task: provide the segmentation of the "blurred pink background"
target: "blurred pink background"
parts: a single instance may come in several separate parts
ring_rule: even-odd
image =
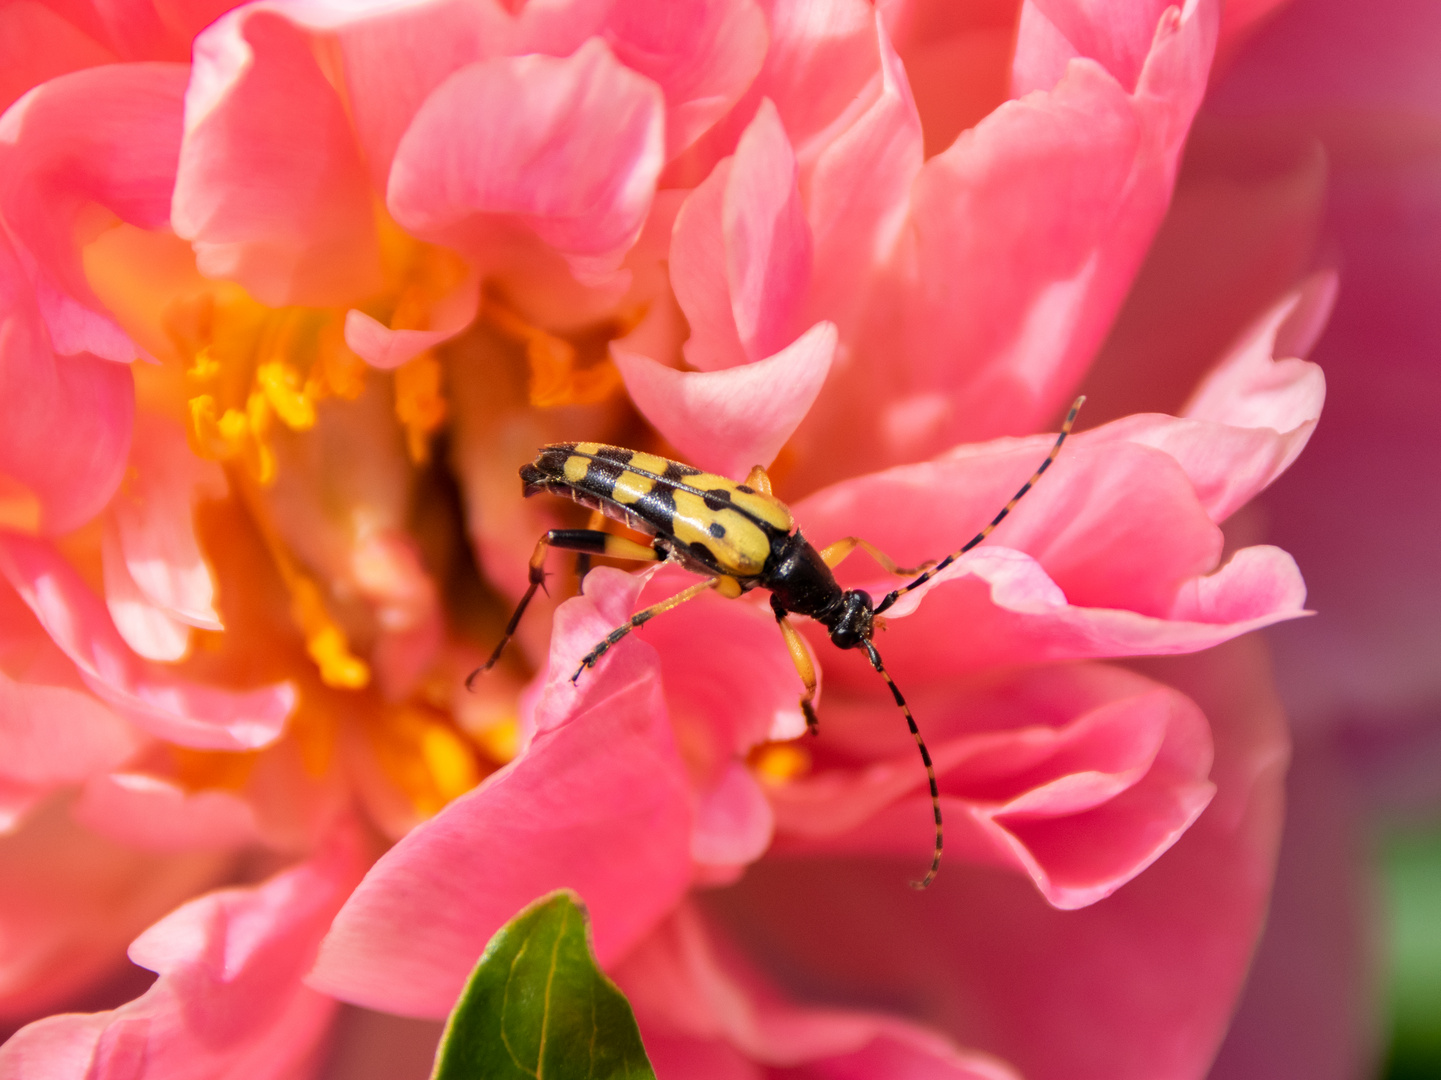
[[[1130,411],[1126,401],[1107,399],[1106,375],[1148,344],[1152,328],[1185,320],[1194,350],[1155,370],[1153,387],[1133,378],[1115,394],[1185,393],[1187,364],[1198,363],[1258,312],[1256,305],[1311,269],[1338,270],[1341,287],[1330,321],[1309,357],[1325,370],[1328,401],[1315,437],[1291,471],[1232,523],[1233,540],[1276,543],[1294,554],[1305,573],[1315,617],[1266,630],[1295,740],[1285,835],[1270,920],[1235,1021],[1212,1072],[1213,1080],[1334,1080],[1381,1075],[1392,1033],[1385,988],[1407,961],[1392,955],[1398,898],[1385,874],[1387,838],[1395,831],[1433,831],[1441,810],[1441,460],[1437,439],[1441,381],[1441,6],[1426,0],[1293,0],[1218,70],[1192,136],[1173,209],[1089,386],[1108,413]],[[1441,1076],[1441,1058],[1400,1056],[1389,1065],[1391,1077]],[[1423,932],[1441,938],[1441,908],[1422,907]]]

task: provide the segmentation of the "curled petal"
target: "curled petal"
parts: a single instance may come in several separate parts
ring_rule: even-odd
[[[671,277],[676,296],[692,327],[692,336],[685,346],[686,361],[705,372],[767,357],[793,339],[811,276],[811,235],[800,201],[796,160],[774,104],[765,100],[741,137],[734,156],[721,164],[687,201],[677,218],[671,252]]]
[[[787,1000],[713,935],[693,906],[682,906],[626,959],[615,974],[635,1009],[650,1054],[660,1076],[753,1076],[757,1067],[798,1070],[802,1075],[828,1077],[924,1077],[948,1080],[1016,1080],[1016,1074],[999,1061],[982,1054],[960,1050],[938,1032],[876,1012],[806,1006]]]
[[[947,829],[947,851],[954,857],[1006,866],[1029,876],[1049,903],[1064,909],[1081,908],[1104,898],[1147,868],[1189,828],[1211,799],[1211,743],[1204,716],[1184,695],[1126,672],[1100,667],[1056,669],[1022,679],[992,697],[909,680],[914,709],[922,715],[940,784]],[[789,840],[782,848],[922,853],[930,807],[924,776],[904,738],[893,738],[896,756],[861,770],[827,770],[773,791],[779,832]],[[862,726],[903,736],[888,700],[877,693],[865,714],[832,701],[830,730],[845,742],[848,730]],[[888,665],[902,672],[913,666],[907,661]],[[1051,717],[1054,727],[1034,722]]]
[[[774,818],[770,804],[750,771],[741,762],[733,762],[722,774],[720,780],[712,789],[701,793],[697,802],[694,826],[691,838],[691,853],[696,862],[712,868],[739,868],[757,859],[769,848],[774,830]]]
[[[1203,709],[1214,737],[1213,802],[1163,858],[1106,899],[1078,911],[1057,910],[1022,876],[950,863],[920,901],[901,882],[910,864],[859,858],[765,859],[727,892],[707,898],[707,910],[744,939],[769,972],[793,985],[818,986],[861,1003],[885,1004],[902,986],[952,1038],[1009,1060],[1029,1080],[1144,1080],[1205,1075],[1230,1020],[1266,908],[1280,831],[1287,746],[1284,716],[1274,696],[1261,643],[1250,639],[1192,656],[1146,662],[1147,674],[1171,684]]]
[[[14,536],[0,537],[0,569],[51,637],[74,664],[90,689],[140,728],[169,741],[190,747],[233,750],[258,748],[276,740],[295,704],[295,692],[288,682],[250,691],[232,691],[186,681],[142,661],[123,643],[101,601],[83,583],[76,572],[48,545]]]
[[[318,1059],[336,1004],[299,981],[314,955],[316,945],[358,871],[358,844],[349,839],[258,887],[222,890],[189,902],[145,931],[129,948],[132,961],[157,972],[160,977],[141,997],[106,1013],[54,1015],[24,1028],[0,1050],[0,1078],[43,1075],[68,1080],[197,1075],[242,1075],[278,1080],[308,1073]]]
[[[371,365],[382,370],[392,370],[428,349],[458,335],[473,321],[479,306],[480,282],[476,276],[470,274],[455,291],[437,303],[431,311],[431,325],[427,330],[391,329],[363,312],[353,309],[346,313],[344,332],[347,346]]]
[[[1109,442],[1096,448],[1067,446],[1055,464],[972,556],[996,546],[1025,552],[1039,562],[1070,604],[1123,609],[1164,617],[1183,583],[1217,568],[1222,549],[1222,536],[1201,505],[1184,471],[1172,457],[1147,446]],[[796,512],[808,535],[823,543],[847,534],[864,536],[904,564],[915,564],[956,551],[994,517],[1048,453],[1052,439],[1038,437],[957,448],[941,459],[863,476],[826,490],[798,504]],[[874,565],[859,557],[845,568],[848,580]]]
[[[1175,608],[1163,618],[1126,610],[1072,606],[1034,559],[1004,548],[979,548],[886,612],[897,619],[892,637],[912,663],[939,665],[941,670],[977,670],[994,665],[1091,658],[1167,655],[1204,650],[1268,625],[1304,615],[1305,588],[1293,559],[1282,550],[1265,546],[1238,551],[1220,570],[1179,591]],[[938,591],[923,605],[920,600],[932,587]],[[903,625],[899,620],[907,615],[915,621]],[[1184,599],[1194,588],[1196,600]]]
[[[12,808],[0,829],[7,832],[36,800],[58,786],[74,784],[119,765],[139,749],[143,740],[135,730],[84,690],[68,661],[48,639],[18,597],[6,586],[0,586],[0,619],[6,626],[0,645],[0,659],[8,670],[0,671],[0,783],[7,791],[6,801]]]
[[[248,802],[230,791],[210,790],[191,793],[172,781],[141,773],[121,772],[94,776],[85,786],[73,810],[76,820],[102,835],[142,851],[220,851],[240,848],[260,838],[254,811]]]
[[[134,413],[134,389],[130,371],[91,355],[59,356],[52,350],[38,309],[9,241],[0,235],[0,384],[4,389],[0,396],[0,521],[9,528],[45,535],[64,533],[86,522],[102,509],[119,484],[125,468]]]
[[[1019,97],[1033,90],[1049,90],[1064,75],[1067,65],[1074,59],[1085,57],[1099,62],[1127,91],[1133,90],[1158,34],[1158,22],[1169,5],[1169,0],[1147,0],[1118,6],[1084,0],[1028,0],[1022,5],[1012,74],[1013,93]]]
[[[760,7],[751,0],[645,0],[612,6],[604,33],[619,61],[659,84],[666,97],[666,158],[673,158],[720,118],[749,86],[765,58],[767,43],[766,19]]]
[[[85,353],[123,363],[144,355],[100,304],[86,280],[77,235],[83,240],[82,214],[92,202],[140,228],[158,228],[168,220],[180,137],[180,106],[188,70],[180,64],[140,63],[93,68],[65,75],[30,92],[0,119],[0,211],[34,282],[35,296],[55,351],[67,355]]]
[[[179,660],[188,650],[190,626],[219,632],[223,628],[214,607],[214,583],[200,550],[193,522],[194,503],[202,497],[219,498],[227,490],[223,474],[215,464],[194,456],[179,425],[149,414],[138,425],[125,486],[108,510],[102,546],[107,605],[122,637],[138,654],[154,660]]]
[[[526,903],[557,887],[576,888],[592,913],[597,954],[604,965],[625,952],[671,908],[689,883],[691,870],[689,797],[649,647],[628,641],[574,686],[569,679],[581,656],[614,623],[586,596],[570,601],[569,630],[557,630],[539,728],[521,757],[408,834],[378,861],[335,920],[309,982],[342,999],[405,1015],[440,1017],[446,1015],[490,936]],[[590,579],[625,578],[614,571],[596,570]],[[629,589],[616,591],[603,607],[613,609]]]
[[[452,75],[425,100],[398,146],[386,200],[397,221],[419,236],[450,242],[478,259],[486,258],[487,236],[505,221],[529,230],[565,258],[574,273],[584,281],[602,281],[618,268],[625,253],[638,237],[650,205],[663,153],[663,99],[654,84],[619,64],[602,42],[592,39],[566,60],[536,55],[478,61]]]
[[[1107,441],[1127,441],[1160,448],[1179,462],[1211,519],[1219,523],[1271,484],[1295,460],[1315,429],[1325,397],[1325,377],[1318,366],[1299,359],[1324,321],[1334,294],[1334,276],[1325,275],[1275,305],[1201,384],[1180,419],[1152,414],[1135,414],[1076,437],[1078,445]]]
[[[177,234],[193,242],[200,271],[208,277],[236,280],[266,304],[337,304],[371,292],[380,285],[379,254],[367,178],[342,103],[321,69],[304,30],[259,4],[230,12],[195,40],[193,70],[185,101],[185,134],[180,153],[171,221]],[[256,145],[283,148],[283,152],[255,154]]]
[[[808,184],[808,214],[815,236],[814,281],[809,309],[835,321],[847,331],[858,323],[864,289],[870,285],[877,269],[888,261],[904,226],[911,185],[921,167],[923,150],[921,122],[904,69],[877,12],[876,35],[881,65],[866,96],[875,98],[865,111],[819,153]]]
[[[612,353],[636,406],[690,461],[724,475],[743,477],[754,464],[769,465],[802,420],[819,393],[830,370],[838,339],[834,324],[823,322],[815,325],[793,343],[765,360],[715,371],[685,372],[666,367],[648,358],[613,347]]]
[[[145,927],[228,872],[233,863],[229,855],[199,853],[159,855],[126,848],[75,824],[62,801],[50,800],[29,816],[17,831],[0,838],[0,873],[7,884],[0,892],[0,924],[6,928],[0,943],[0,1016],[13,1020],[51,1011],[123,965],[126,945]],[[46,1069],[7,1071],[14,1037],[0,1051],[0,1076],[50,1076]]]
[[[1201,95],[1214,39],[1215,3],[1206,0],[1161,17],[1134,94],[1094,59],[1073,59],[1055,87],[1004,103],[922,166],[910,190],[905,226],[871,293],[853,346],[856,358],[822,395],[801,435],[820,448],[797,481],[803,488],[886,461],[917,460],[963,440],[1034,430],[1064,405],[1111,323],[1166,208],[1186,131]],[[855,433],[875,431],[875,443]]]

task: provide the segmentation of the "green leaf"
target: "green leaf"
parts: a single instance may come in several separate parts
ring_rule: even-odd
[[[449,1019],[439,1047],[433,1080],[655,1080],[631,1009],[623,994],[596,966],[590,943],[588,918],[575,893],[561,889],[532,903],[501,928],[489,943]]]

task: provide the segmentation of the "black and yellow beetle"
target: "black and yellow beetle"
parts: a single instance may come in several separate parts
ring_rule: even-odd
[[[757,465],[743,484],[657,455],[596,443],[560,443],[543,446],[534,462],[520,468],[524,496],[545,492],[568,498],[653,538],[649,546],[596,528],[550,530],[540,538],[530,562],[529,585],[491,657],[470,679],[495,665],[542,581],[546,551],[551,547],[626,560],[675,562],[706,579],[638,612],[595,646],[583,659],[573,682],[633,629],[711,588],[732,599],[759,587],[769,591],[772,608],[804,688],[800,701],[811,734],[818,729],[812,703],[817,683],[807,647],[787,617],[792,614],[808,616],[826,627],[833,643],[841,649],[863,648],[873,668],[884,678],[916,741],[927,772],[935,825],[935,845],[931,867],[916,888],[928,887],[939,869],[943,839],[938,787],[929,752],[903,696],[887,672],[872,639],[878,615],[984,540],[1055,461],[1085,397],[1074,402],[1046,459],[989,524],[957,551],[931,564],[902,569],[875,546],[858,537],[845,537],[818,550],[800,533],[787,506],[774,496],[765,470]],[[864,590],[842,590],[831,570],[860,546],[890,573],[918,577],[875,603]]]

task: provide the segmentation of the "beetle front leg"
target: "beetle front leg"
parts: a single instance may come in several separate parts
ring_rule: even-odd
[[[639,562],[664,560],[665,554],[653,545],[649,546],[598,530],[579,529],[575,530],[549,530],[539,539],[529,562],[529,585],[507,624],[502,638],[487,661],[467,677],[466,685],[469,689],[478,675],[493,668],[517,630],[522,617],[537,590],[544,587],[546,551],[551,547]]]

